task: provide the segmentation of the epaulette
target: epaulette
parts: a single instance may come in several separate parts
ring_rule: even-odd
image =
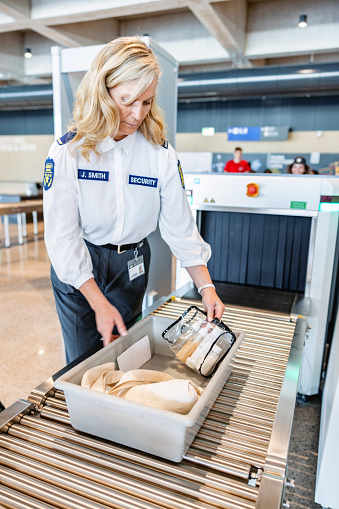
[[[163,148],[168,149],[168,141],[166,140],[165,139],[162,145]]]
[[[58,139],[57,138],[57,142],[60,146],[61,145],[65,144],[74,138],[76,134],[76,132],[72,131],[70,131],[68,132]]]

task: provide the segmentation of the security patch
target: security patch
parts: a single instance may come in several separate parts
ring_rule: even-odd
[[[181,164],[179,159],[178,162],[178,169],[181,182],[183,189],[185,189],[184,177],[183,174]]]
[[[109,181],[109,172],[105,171],[90,170],[82,169],[78,169],[78,179],[89,180]]]
[[[133,175],[129,175],[129,184],[145,186],[150,187],[157,188],[158,180],[157,178],[148,177]]]
[[[43,182],[43,187],[46,192],[52,186],[54,174],[54,163],[53,159],[49,158],[47,158],[45,162],[45,166]]]

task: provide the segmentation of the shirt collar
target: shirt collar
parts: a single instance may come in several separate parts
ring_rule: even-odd
[[[100,153],[104,153],[110,150],[115,148],[116,146],[120,146],[126,153],[130,152],[137,136],[137,130],[136,132],[130,135],[119,141],[115,141],[113,138],[109,137],[105,138],[99,145],[98,149]]]

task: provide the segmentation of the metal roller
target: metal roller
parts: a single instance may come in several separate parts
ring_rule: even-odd
[[[101,453],[96,453],[93,449],[93,440],[90,439],[90,447],[86,448],[86,441],[80,438],[79,442],[83,445],[72,445],[68,442],[57,439],[49,441],[43,433],[32,430],[22,430],[23,426],[13,425],[9,431],[10,435],[22,438],[41,447],[43,447],[75,457],[91,463],[104,465],[111,469],[115,464],[118,471],[125,471],[128,459],[128,465],[132,466],[132,470],[140,476],[140,467],[143,474],[148,466],[153,472],[158,470],[167,475],[173,475],[178,478],[182,478],[185,480],[197,480],[197,471],[192,471],[189,464],[181,463],[180,467],[168,462],[164,462],[145,455],[143,456],[135,453],[127,454],[127,450],[119,450],[120,454],[120,459],[113,456],[117,451],[117,447],[108,445],[104,442],[100,445],[100,440],[95,439],[97,442],[95,446]],[[249,471],[249,467],[244,468],[237,464],[232,468],[230,464],[228,468],[233,476],[240,472],[240,476],[248,480]],[[202,478],[200,473],[199,481],[201,484]],[[32,426],[32,418],[25,418],[30,420]],[[131,470],[127,468],[127,472],[131,473]],[[38,421],[37,425],[41,428]],[[163,477],[160,481],[163,482]]]
[[[192,445],[189,450],[184,457],[184,459],[190,461],[188,462],[196,463],[202,466],[211,468],[213,470],[248,480],[249,477],[251,466],[244,463],[240,463],[233,462],[234,468],[232,469],[229,462],[223,458],[215,454],[210,453],[210,454],[204,452],[199,449],[195,449]]]
[[[16,490],[11,489],[3,485],[2,484],[0,491],[0,507],[9,507],[15,509],[55,509],[54,505],[52,506],[43,502],[39,501],[35,498],[30,497],[21,493]]]
[[[268,402],[265,404],[260,404],[262,403],[259,399],[251,398],[245,396],[238,401],[238,405],[244,407],[253,407],[258,405],[268,413],[275,413],[276,409],[276,403]],[[234,397],[229,393],[225,394],[224,391],[216,400],[229,405],[234,405],[236,397]]]
[[[261,369],[260,371],[256,365],[256,369],[253,369],[250,377],[248,376],[248,372],[245,372],[245,370],[234,369],[232,375],[232,379],[242,379],[250,378],[252,380],[256,380],[261,381],[260,376]],[[266,379],[265,377],[266,382],[275,382],[278,384],[282,382],[283,377],[276,373],[277,372],[272,372],[268,370],[267,369]]]
[[[264,406],[261,406],[259,401],[252,400],[248,400],[244,399],[238,401],[237,407],[238,409],[242,408],[249,411],[252,409],[259,410],[265,415],[274,417],[276,408],[276,405],[272,404],[268,404]],[[217,398],[216,403],[217,405],[221,405],[233,408],[235,403],[234,398],[230,398],[222,395]]]
[[[254,507],[255,504],[235,505],[232,501],[232,486],[224,486],[217,478],[214,487],[218,488],[218,492],[210,486],[204,481],[204,477],[200,475],[200,483],[193,488],[193,484],[186,481],[180,482],[163,475],[158,482],[162,487],[181,491],[181,498],[176,500],[174,495],[170,496],[162,489],[153,487],[157,481],[156,474],[149,474],[149,481],[152,487],[148,489],[146,484],[139,485],[141,481],[132,483],[126,478],[127,485],[125,489],[129,493],[139,491],[140,499],[145,497],[149,501],[157,497],[161,507],[185,508],[205,507],[204,503],[198,504],[195,500],[193,504],[184,500],[184,494],[188,493],[192,496],[198,496],[202,500],[207,500],[218,507],[232,508],[237,507]],[[77,469],[76,467],[77,461],[71,460],[62,455],[74,453],[67,447],[61,448],[59,443],[58,449],[64,454],[57,453],[39,452],[39,447],[28,447],[24,444],[18,447],[18,442],[13,444],[13,437],[6,437],[11,440],[0,441],[2,446],[5,442],[5,447],[25,454],[29,456],[50,464],[47,470],[30,459],[23,460],[18,458],[16,464],[13,455],[8,457],[4,452],[0,462],[8,465],[10,459],[16,470],[23,470],[26,474],[29,470],[35,476],[48,477],[50,482],[62,486],[66,484],[71,491],[81,484],[78,479],[73,479],[70,473],[66,477],[60,476],[51,465],[57,465],[65,470],[69,470],[74,473]],[[100,475],[97,464],[94,469],[89,467],[87,461],[93,462],[93,458],[89,453],[80,459],[85,459],[86,463],[79,461],[78,470],[82,476],[86,470],[91,479],[95,478],[102,483],[108,483],[112,489],[112,475],[106,472]],[[116,466],[109,457],[106,461],[102,454],[98,456],[99,471],[103,472],[103,465],[107,470],[116,467],[115,483],[121,486],[123,482],[124,463],[120,461]],[[131,465],[128,472],[134,477],[137,472],[136,466]],[[139,474],[146,477],[145,469],[140,467]],[[91,489],[91,485],[84,485],[84,490]],[[42,443],[38,441],[37,443],[41,448]],[[139,507],[134,504],[129,507]],[[168,503],[164,504],[167,497]],[[133,490],[129,485],[133,484]],[[150,503],[147,507],[153,507]]]
[[[44,417],[48,418],[53,419],[56,421],[61,422],[67,424],[71,424],[71,422],[68,413],[64,411],[57,408],[47,407],[49,406],[44,406],[41,411],[41,416]]]
[[[262,400],[262,392],[256,391],[252,389],[246,391],[246,395],[242,390],[244,384],[238,383],[238,386],[235,382],[227,381],[227,388],[223,389],[220,394],[234,394],[234,393],[239,395],[239,397],[244,396],[251,398]],[[279,395],[274,390],[274,394],[270,395],[271,394],[266,394],[265,401],[270,401],[275,402],[279,400]],[[242,379],[244,379],[244,375],[242,371],[240,372],[233,370],[233,374],[231,374],[231,380],[235,380],[238,375],[238,377],[242,376]]]
[[[75,458],[67,457],[63,454],[45,450],[33,444],[26,444],[22,441],[16,438],[10,437],[2,437],[5,439],[0,443],[6,450],[20,454],[29,458],[33,457],[37,460],[47,465],[55,466],[65,471],[69,471],[90,479],[95,479],[102,484],[113,487],[115,482],[117,486],[124,488],[135,481],[130,480],[132,476],[143,480],[143,489],[148,489],[145,483],[149,481],[153,485],[158,485],[165,489],[170,489],[181,492],[186,495],[195,496],[197,492],[201,491],[203,487],[207,494],[215,494],[216,497],[225,496],[225,494],[238,495],[240,488],[243,492],[243,486],[234,481],[230,481],[226,485],[220,477],[216,476],[214,480],[210,479],[208,483],[204,482],[204,476],[197,476],[195,482],[187,480],[181,483],[173,476],[150,472],[145,469],[140,469],[139,472],[134,469],[121,465],[116,470],[115,474],[113,470],[114,464],[108,470],[108,465],[100,466],[88,463]],[[255,500],[255,492],[252,488],[248,487],[246,494],[249,499]]]
[[[185,509],[206,508],[205,502],[209,502],[222,508],[231,508],[235,498],[230,495],[221,494],[212,489],[202,491],[198,489],[189,491],[189,495],[194,499],[189,500],[182,489],[180,497],[161,488],[147,485],[136,480],[130,480],[118,475],[113,476],[106,472],[99,473],[97,468],[87,469],[87,477],[83,474],[87,467],[82,465],[77,467],[74,462],[65,475],[62,461],[47,466],[33,459],[23,458],[19,455],[3,451],[0,463],[5,466],[35,478],[47,481],[58,488],[65,488],[69,491],[76,494],[81,490],[82,494],[94,501],[103,504],[110,504],[112,498],[119,503],[121,507],[133,507],[140,509],[155,509],[158,504],[167,509]],[[200,500],[194,500],[198,492]],[[63,468],[55,468],[55,466]]]
[[[8,468],[0,467],[0,484],[6,486],[29,496],[34,496],[40,501],[54,504],[54,507],[57,507],[61,509],[106,509],[107,505],[98,504],[87,500],[83,497],[70,493],[66,490],[52,486],[48,483],[32,478],[29,476]]]
[[[237,392],[227,392],[220,397],[220,401],[226,403],[230,405],[234,405],[237,399],[238,406],[243,408],[256,406],[260,405],[260,399],[256,397],[247,394],[243,395],[237,398]],[[275,413],[277,406],[277,401],[273,402],[270,401],[265,404],[263,404],[261,408],[268,410],[266,411],[271,411]]]
[[[228,438],[234,437],[238,439],[240,438],[249,443],[259,444],[263,444],[263,446],[267,446],[269,441],[269,437],[260,436],[260,438],[254,435],[252,431],[249,432],[243,429],[240,431],[230,426],[227,426],[226,430],[223,436],[227,439]],[[204,421],[204,430],[208,431],[211,430],[215,431],[219,429],[218,423],[209,419]],[[219,433],[222,433],[221,429]]]
[[[192,444],[190,450],[195,451],[204,452],[210,455],[212,459],[217,456],[220,462],[229,461],[247,462],[249,465],[260,466],[262,467],[265,461],[265,455],[258,455],[253,453],[238,450],[238,451],[234,448],[229,447],[227,448],[223,445],[219,443],[214,443],[208,440],[205,440],[201,438],[195,438]]]
[[[65,401],[65,397],[63,392],[57,389],[56,389],[54,393],[54,398],[59,399],[63,401]]]
[[[67,407],[66,402],[54,397],[47,397],[45,401],[45,404],[49,406],[51,406],[56,409],[58,409],[62,411],[66,411],[67,413]]]
[[[242,446],[242,441],[236,438],[231,438],[225,434],[220,437],[220,433],[211,430],[209,431],[205,429],[198,433],[197,437],[202,439],[209,440],[215,443],[221,444],[223,446],[228,443],[231,448],[238,448],[240,449],[245,448],[248,452],[252,451],[257,454],[263,455],[267,450],[267,445],[261,446],[256,444],[252,442],[250,447],[248,443],[246,446]]]

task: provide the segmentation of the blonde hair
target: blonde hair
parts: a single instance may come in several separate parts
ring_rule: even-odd
[[[161,74],[161,69],[152,50],[138,37],[122,37],[109,42],[99,53],[92,63],[78,88],[73,113],[73,120],[68,129],[77,133],[70,143],[81,142],[81,153],[89,161],[89,154],[92,150],[99,156],[97,149],[102,140],[109,136],[114,137],[118,130],[120,122],[119,111],[108,90],[123,83],[138,82],[127,104],[130,104],[146,90],[154,81],[158,82]],[[139,127],[146,140],[154,144],[162,144],[165,138],[165,128],[162,111],[153,98],[151,104],[151,109]]]

